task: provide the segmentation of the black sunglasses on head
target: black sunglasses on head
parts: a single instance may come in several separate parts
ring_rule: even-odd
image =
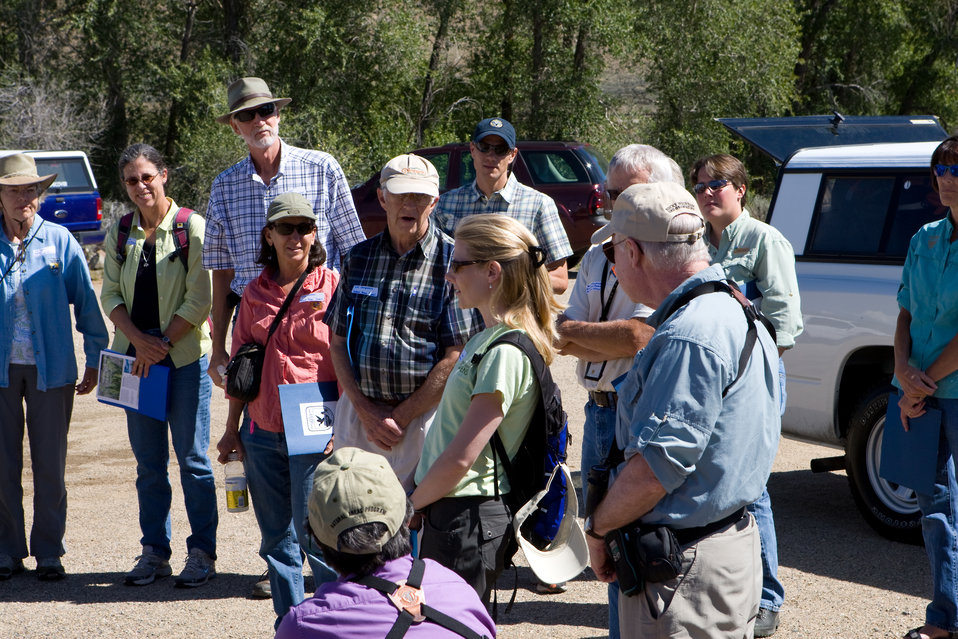
[[[258,113],[261,118],[265,119],[273,115],[276,111],[276,107],[275,103],[267,103],[254,108],[239,111],[233,114],[233,118],[238,121],[244,123],[252,121]]]

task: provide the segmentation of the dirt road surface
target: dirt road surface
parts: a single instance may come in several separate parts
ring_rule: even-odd
[[[65,565],[69,577],[62,582],[40,583],[35,579],[33,558],[26,559],[27,572],[0,584],[0,639],[54,637],[58,639],[129,638],[239,638],[272,637],[272,603],[246,597],[264,565],[257,555],[259,536],[252,511],[235,515],[226,511],[222,467],[215,463],[219,502],[217,577],[204,587],[190,590],[175,589],[170,578],[141,588],[121,584],[139,552],[134,460],[130,450],[123,411],[86,396],[77,399],[70,435],[66,478],[69,494]],[[833,450],[783,439],[768,487],[772,498],[779,540],[780,576],[787,591],[778,638],[900,638],[908,628],[921,625],[931,585],[927,560],[922,548],[890,542],[878,537],[857,514],[843,473],[813,474],[807,469],[810,459],[837,454]],[[513,573],[509,571],[499,580],[499,636],[505,638],[579,638],[607,636],[605,586],[595,581],[589,569],[570,584],[567,593],[550,596],[536,595],[531,571],[520,567],[518,595],[512,611],[504,610],[512,591]],[[576,384],[573,359],[562,356],[552,370],[562,390],[574,439],[570,463],[577,479],[585,392]],[[181,569],[186,552],[184,539],[189,534],[174,457],[169,468],[174,491],[172,521],[175,572]],[[227,408],[221,393],[215,393],[212,409],[213,445],[222,433]],[[25,451],[24,496],[28,528],[32,517],[32,479]]]

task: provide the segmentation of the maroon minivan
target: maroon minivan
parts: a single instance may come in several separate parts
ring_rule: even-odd
[[[599,151],[590,145],[576,142],[532,141],[520,141],[516,142],[519,152],[511,168],[518,180],[552,197],[556,204],[575,256],[570,262],[574,263],[589,247],[592,233],[608,221],[603,215],[601,198],[608,164]],[[411,152],[428,159],[434,164],[440,176],[440,193],[473,181],[475,173],[468,143],[453,143],[438,147],[419,149]],[[385,228],[385,214],[378,201],[376,192],[379,177],[378,173],[366,182],[353,188],[352,195],[365,233],[368,238]]]

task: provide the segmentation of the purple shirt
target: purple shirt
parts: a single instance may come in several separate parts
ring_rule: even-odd
[[[363,639],[386,636],[398,617],[399,611],[384,594],[374,589],[341,578],[336,581],[322,584],[313,596],[294,607],[285,615],[275,635],[276,639]],[[461,622],[481,635],[492,638],[496,636],[495,625],[474,589],[453,572],[432,560],[424,559],[426,566],[421,586],[427,605]],[[412,557],[408,555],[386,563],[374,575],[393,582],[407,579],[412,565]],[[458,637],[458,635],[433,622],[427,620],[411,626],[405,636],[418,639]]]

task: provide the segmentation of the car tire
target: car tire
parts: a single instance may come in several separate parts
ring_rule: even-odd
[[[852,414],[847,438],[845,464],[851,491],[856,505],[870,526],[884,537],[896,541],[913,544],[923,544],[921,529],[921,516],[915,492],[910,489],[888,481],[879,476],[881,445],[889,393],[895,390],[890,384],[879,384],[864,394]]]

